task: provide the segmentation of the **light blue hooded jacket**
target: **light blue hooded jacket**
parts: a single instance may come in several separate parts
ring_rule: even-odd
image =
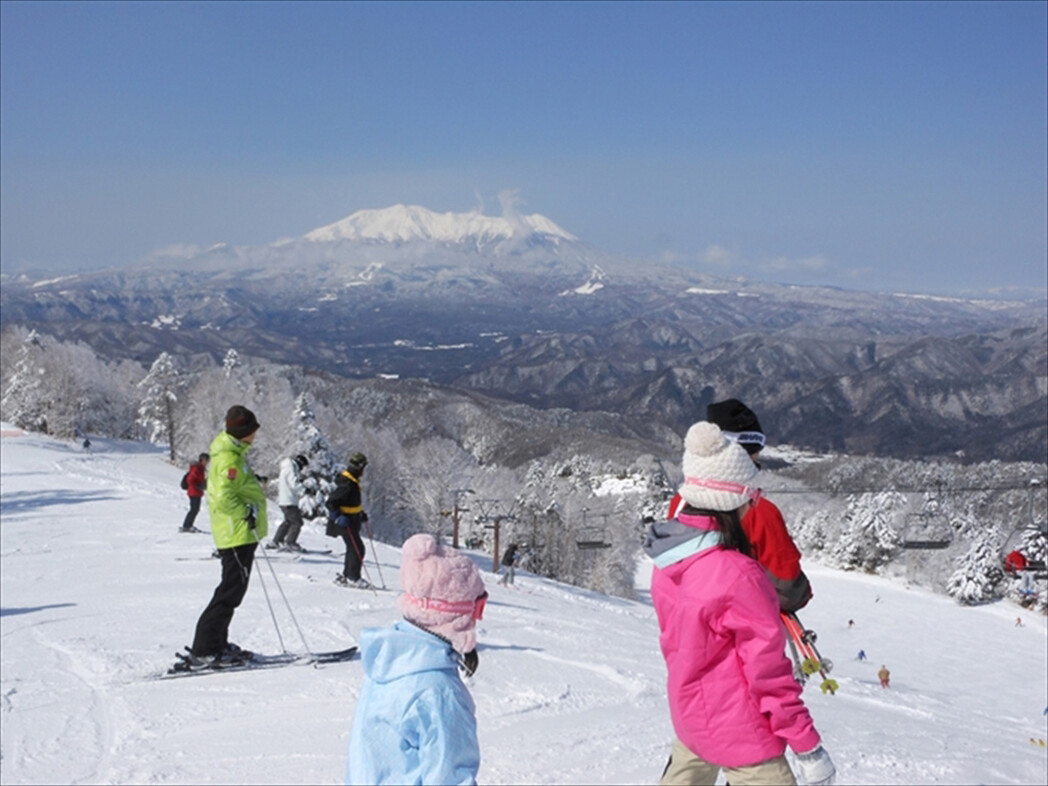
[[[389,628],[364,629],[360,637],[361,656],[365,676],[355,711],[350,738],[346,786],[373,784],[475,784],[480,762],[474,703],[458,672],[458,656],[452,647],[439,638],[401,620]]]

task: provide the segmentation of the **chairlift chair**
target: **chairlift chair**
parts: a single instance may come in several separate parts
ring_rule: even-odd
[[[902,548],[910,550],[940,550],[949,547],[953,540],[953,531],[946,516],[936,511],[925,510],[908,517],[906,527],[903,534]]]
[[[1030,541],[1039,538],[1043,541],[1048,540],[1048,520],[1038,518],[1034,512],[1034,498],[1036,489],[1042,484],[1037,480],[1032,480],[1028,489],[1028,520],[1017,524],[1003,541],[1000,551],[1001,564],[1007,564],[1008,556],[1014,551],[1030,550]],[[1005,569],[1013,575],[1028,575],[1037,581],[1048,581],[1048,566],[1044,560],[1031,560],[1027,559],[1026,565],[1019,569]],[[1043,544],[1036,551],[1043,554],[1047,551]]]
[[[947,548],[953,541],[954,533],[948,517],[944,512],[943,497],[944,481],[938,480],[934,498],[926,501],[924,508],[917,513],[908,515],[902,538],[902,548],[909,550],[941,550]]]
[[[612,544],[606,541],[606,536],[602,527],[584,527],[580,529],[576,538],[576,545],[578,549],[583,550],[610,548]]]

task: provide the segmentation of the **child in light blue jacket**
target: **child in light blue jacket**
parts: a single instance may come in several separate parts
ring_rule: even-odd
[[[461,667],[469,675],[477,669],[475,623],[481,617],[487,596],[478,569],[467,556],[438,543],[430,534],[418,534],[405,541],[401,576],[404,593],[398,602],[405,619],[388,628],[363,630],[360,643],[365,678],[356,706],[350,739],[346,784],[475,784],[480,762],[474,703],[458,672]]]

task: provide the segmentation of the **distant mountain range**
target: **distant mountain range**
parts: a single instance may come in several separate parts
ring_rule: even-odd
[[[959,453],[971,460],[993,458],[1045,461],[1048,430],[1048,315],[1044,301],[991,301],[790,286],[726,278],[601,254],[543,215],[438,213],[416,206],[397,205],[383,210],[366,210],[293,239],[256,247],[168,247],[130,267],[43,280],[5,275],[0,286],[0,322],[28,325],[67,339],[83,340],[101,353],[149,362],[162,350],[181,355],[209,354],[217,359],[227,350],[356,377],[416,377],[534,406],[606,411],[684,429],[713,400],[739,396],[756,409],[773,440],[807,447],[905,457]]]

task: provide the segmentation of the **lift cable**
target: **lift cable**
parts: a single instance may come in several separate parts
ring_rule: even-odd
[[[1018,485],[1014,484],[971,486],[949,486],[936,484],[925,486],[840,487],[836,488],[829,487],[773,488],[762,487],[762,493],[775,494],[811,494],[816,493],[834,496],[839,495],[868,494],[890,492],[910,494],[917,493],[936,493],[940,491],[944,494],[961,493],[972,493],[994,491],[1030,490],[1031,484]]]

